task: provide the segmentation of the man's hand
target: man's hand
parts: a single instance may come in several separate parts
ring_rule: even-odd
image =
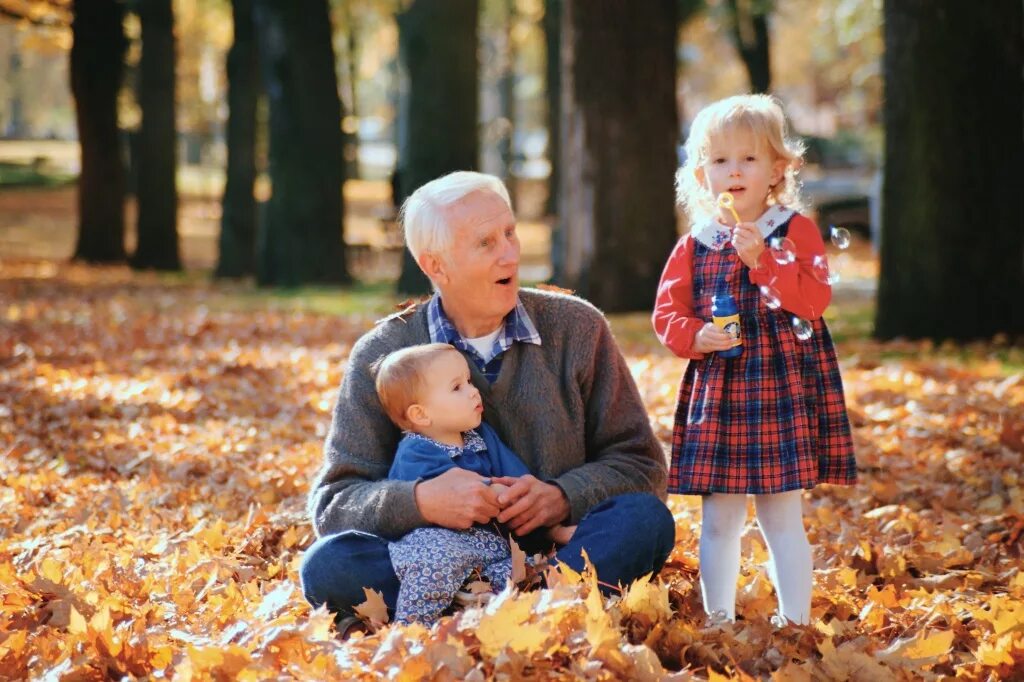
[[[765,250],[763,235],[755,223],[741,222],[736,225],[733,231],[732,242],[741,261],[751,269],[757,269],[759,255]]]
[[[540,527],[553,526],[562,522],[569,516],[570,508],[567,500],[561,489],[555,485],[543,482],[529,474],[519,477],[507,477],[495,478],[494,482],[510,487],[498,496],[498,502],[502,509],[498,517],[499,522],[505,523],[516,535],[523,536]]]
[[[455,467],[434,478],[418,483],[415,487],[414,493],[417,506],[424,519],[434,525],[460,530],[468,529],[475,523],[488,523],[500,512],[497,493],[484,483],[484,478],[476,473]]]

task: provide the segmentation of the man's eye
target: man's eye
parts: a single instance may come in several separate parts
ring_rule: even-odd
[[[492,242],[492,240],[488,238],[488,239],[481,240],[479,244],[481,248],[489,248]]]

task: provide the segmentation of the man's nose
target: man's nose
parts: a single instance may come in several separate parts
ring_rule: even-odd
[[[518,240],[514,238],[505,240],[500,260],[501,264],[517,264],[520,257],[520,246]]]

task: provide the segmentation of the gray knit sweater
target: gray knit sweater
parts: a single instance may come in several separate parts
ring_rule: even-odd
[[[631,492],[653,492],[664,499],[666,487],[666,465],[663,451],[653,434],[639,394],[602,312],[578,297],[523,288],[519,296],[541,336],[542,345],[515,343],[504,354],[500,375],[491,385],[470,361],[470,368],[485,405],[484,418],[538,478],[557,484],[567,496],[571,510],[569,523],[576,523],[593,506],[611,496]],[[399,348],[430,342],[425,304],[412,312],[390,317],[360,338],[351,352],[325,443],[325,459],[307,503],[317,533],[321,536],[355,528],[393,540],[426,523],[414,502],[414,482],[385,480],[401,434],[383,412],[368,368],[373,361]]]

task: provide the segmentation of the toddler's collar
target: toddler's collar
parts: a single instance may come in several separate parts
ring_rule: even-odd
[[[720,250],[731,241],[732,228],[719,222],[716,218],[711,217],[692,231],[693,238],[705,246],[713,250]],[[755,222],[764,238],[768,236],[793,215],[795,211],[779,204],[775,204],[769,207]]]

